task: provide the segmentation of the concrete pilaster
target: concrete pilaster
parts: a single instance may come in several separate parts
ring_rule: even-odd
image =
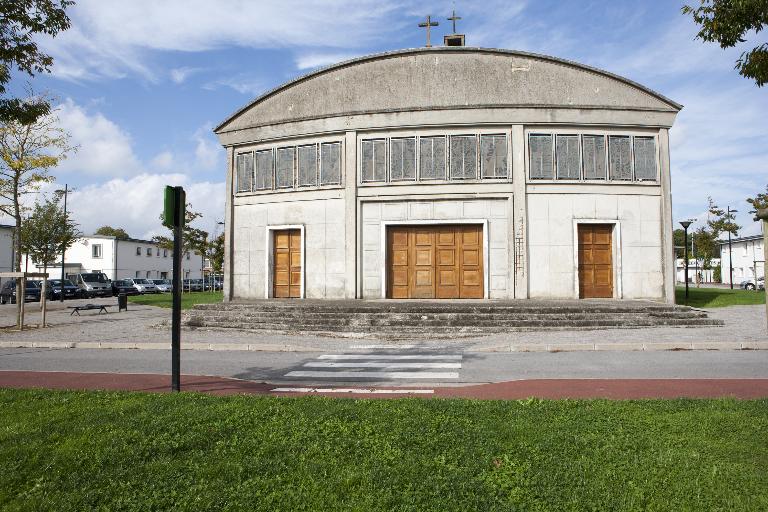
[[[661,204],[662,266],[664,289],[664,298],[666,302],[671,304],[675,302],[675,266],[673,232],[671,177],[669,138],[668,129],[661,129],[659,132],[660,178],[662,198]]]
[[[528,275],[527,224],[526,174],[525,157],[525,138],[523,125],[513,125],[511,133],[511,155],[513,187],[513,193],[509,234],[511,247],[510,273],[514,275],[514,298],[529,298],[528,286],[529,282]]]
[[[223,296],[225,303],[233,299],[233,245],[232,243],[234,231],[233,187],[234,161],[234,149],[231,147],[227,147],[227,168],[225,184],[226,191],[224,229],[224,255],[223,270],[224,274],[223,285]]]
[[[345,298],[351,299],[356,298],[357,292],[358,231],[357,204],[357,169],[356,165],[357,143],[356,132],[350,131],[345,133],[345,141],[344,145],[345,155],[344,159],[345,217]]]

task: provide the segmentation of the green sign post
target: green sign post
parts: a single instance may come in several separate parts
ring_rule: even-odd
[[[182,265],[182,238],[185,215],[185,192],[182,187],[165,186],[164,198],[163,224],[173,230],[173,250],[172,309],[172,359],[171,363],[172,369],[172,391],[180,391],[180,325],[181,321]]]

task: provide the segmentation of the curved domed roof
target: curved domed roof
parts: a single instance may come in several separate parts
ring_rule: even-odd
[[[547,56],[507,50],[460,47],[435,47],[404,50],[367,56],[332,65],[296,79],[267,92],[236,112],[214,129],[218,133],[295,121],[333,117],[393,112],[482,108],[566,108],[678,112],[683,106],[647,88],[623,77],[577,63]]]

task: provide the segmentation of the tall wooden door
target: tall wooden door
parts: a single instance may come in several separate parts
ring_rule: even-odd
[[[483,298],[484,294],[482,244],[482,225],[440,225],[436,226],[393,226],[387,229],[387,297],[396,299],[419,298]]]
[[[613,279],[612,236],[613,224],[579,224],[578,229],[578,248],[579,298],[613,298]]]
[[[301,251],[301,236],[300,229],[274,230],[273,279],[273,298],[301,298],[301,266],[302,262]]]

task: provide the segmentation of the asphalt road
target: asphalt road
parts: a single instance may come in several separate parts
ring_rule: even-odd
[[[461,385],[535,379],[743,379],[768,378],[768,351],[690,351],[516,353],[461,352],[449,349],[430,351],[416,350],[383,351],[287,352],[207,351],[183,351],[181,357],[183,374],[227,377],[278,384],[335,386],[340,385],[430,386]],[[170,351],[161,350],[0,349],[0,370],[75,372],[99,372],[125,374],[148,373],[159,374],[170,373]]]

